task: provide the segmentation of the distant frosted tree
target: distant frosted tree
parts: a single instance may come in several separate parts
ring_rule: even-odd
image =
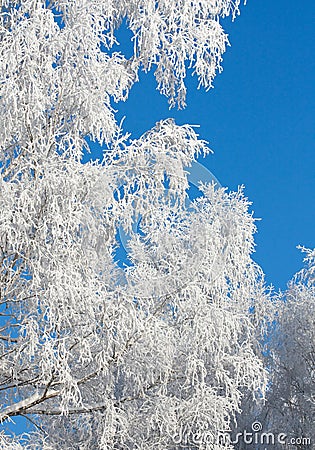
[[[303,249],[307,255],[305,259],[306,267],[294,277],[290,283],[287,291],[283,296],[283,301],[279,313],[279,327],[275,336],[274,353],[274,363],[272,373],[272,384],[266,405],[266,415],[270,427],[285,433],[290,437],[297,438],[308,438],[310,442],[306,440],[299,445],[287,446],[293,449],[313,448],[315,440],[314,428],[315,424],[315,251]]]
[[[200,186],[204,194],[187,208],[186,202],[188,183],[186,170],[198,155],[209,151],[190,126],[176,126],[172,119],[161,122],[139,139],[130,141],[122,135],[116,123],[111,101],[125,100],[140,67],[148,71],[154,66],[159,89],[170,98],[171,105],[184,106],[185,94],[184,80],[187,62],[193,67],[203,86],[209,88],[228,40],[219,23],[221,17],[238,14],[238,2],[227,1],[80,1],[49,2],[30,1],[1,3],[0,56],[1,173],[0,210],[1,289],[0,294],[0,417],[3,424],[0,443],[4,449],[125,449],[228,448],[228,442],[216,442],[218,433],[228,431],[230,422],[239,407],[243,388],[256,392],[264,388],[265,376],[261,360],[256,350],[255,328],[262,316],[251,313],[264,301],[262,273],[252,260],[254,223],[242,192],[228,193],[211,185]],[[134,56],[129,60],[112,50],[117,29],[124,17],[134,35]],[[130,265],[123,270],[116,262],[117,230],[121,227],[130,235],[128,255]],[[16,416],[26,417],[35,430],[22,441],[5,426]],[[91,140],[105,146],[103,161],[81,164],[82,155]],[[138,232],[132,231],[135,220],[140,222]]]
[[[315,256],[315,251],[302,248],[306,253],[305,268],[296,274],[288,285],[287,291],[279,295],[275,295],[273,303],[270,307],[269,317],[274,317],[273,324],[269,328],[269,332],[265,337],[265,352],[264,365],[268,370],[269,383],[266,398],[254,403],[249,392],[242,400],[241,413],[237,417],[237,427],[233,427],[233,439],[238,433],[242,434],[234,447],[241,450],[246,449],[251,450],[253,445],[243,438],[243,431],[253,432],[252,426],[261,427],[258,434],[259,449],[266,448],[262,441],[264,433],[270,433],[281,448],[292,450],[314,449],[315,435],[314,431],[315,419]],[[282,443],[277,441],[279,435]]]

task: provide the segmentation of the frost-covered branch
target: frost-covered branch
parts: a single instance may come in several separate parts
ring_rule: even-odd
[[[187,208],[188,169],[198,156],[207,154],[211,151],[190,125],[177,126],[172,119],[162,121],[138,139],[128,141],[116,123],[113,102],[125,101],[140,69],[154,69],[160,91],[169,97],[170,104],[185,105],[185,81],[188,64],[206,89],[211,87],[215,73],[221,70],[221,59],[228,41],[220,23],[222,17],[238,15],[240,1],[85,1],[46,2],[26,0],[18,3],[2,2],[0,36],[0,174],[0,398],[2,427],[8,425],[12,416],[28,417],[37,428],[23,440],[0,433],[0,443],[11,449],[67,449],[71,446],[82,449],[140,448],[145,449],[176,449],[174,437],[181,433],[190,438],[206,428],[215,435],[220,431],[228,431],[245,389],[257,394],[265,391],[266,375],[257,347],[256,330],[264,321],[265,296],[262,273],[251,258],[255,225],[242,192],[230,193],[213,185],[201,185],[202,195]],[[115,33],[123,21],[133,34],[134,54],[129,60],[114,50]],[[102,160],[82,164],[82,155],[89,150],[92,140],[104,147]],[[118,235],[122,229],[128,236],[125,266],[117,260]]]

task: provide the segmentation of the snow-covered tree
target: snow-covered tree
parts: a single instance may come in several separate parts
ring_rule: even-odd
[[[312,449],[315,441],[314,427],[315,421],[315,251],[303,249],[307,255],[305,259],[306,267],[293,278],[289,285],[287,290],[280,299],[280,305],[278,309],[278,324],[274,339],[273,347],[274,355],[271,373],[271,386],[265,407],[265,417],[270,429],[287,434],[288,438],[305,438],[296,445],[287,445],[291,449]]]
[[[315,250],[301,248],[306,254],[305,263],[306,267],[296,274],[288,285],[287,291],[274,296],[274,300],[270,307],[269,317],[273,317],[273,321],[270,325],[269,332],[265,337],[264,365],[268,370],[268,377],[269,381],[265,399],[255,402],[251,397],[250,393],[243,397],[241,407],[241,413],[237,417],[237,425],[234,429],[233,439],[239,434],[235,448],[242,450],[252,450],[250,439],[244,440],[244,429],[252,433],[256,423],[258,431],[258,449],[263,449],[263,433],[269,434],[281,448],[291,450],[313,449],[315,440],[314,428],[315,420]]]
[[[3,1],[1,5],[0,110],[2,126],[0,132],[1,167],[0,214],[1,287],[0,296],[0,394],[2,431],[0,443],[4,449],[123,449],[228,448],[228,441],[217,441],[218,433],[228,432],[231,420],[239,409],[243,389],[258,393],[265,385],[264,369],[256,347],[255,328],[263,315],[258,312],[265,299],[261,270],[252,261],[254,222],[241,191],[230,193],[207,184],[200,187],[204,194],[187,207],[187,169],[197,156],[209,151],[190,126],[178,126],[171,120],[162,121],[138,140],[128,141],[116,123],[111,102],[125,100],[139,69],[149,70],[154,67],[160,91],[168,96],[171,104],[184,105],[187,62],[194,70],[203,86],[209,88],[228,41],[220,25],[220,17],[237,15],[239,2],[227,0],[199,1],[63,1],[49,2],[27,0],[20,2]],[[113,50],[115,32],[124,18],[134,35],[134,56],[129,60]],[[33,424],[32,434],[24,439],[14,436],[6,425],[17,416],[25,417]],[[115,257],[119,227],[129,234],[128,265],[123,269]],[[104,146],[104,159],[99,162],[81,163],[82,155],[92,140]],[[132,228],[135,220],[139,223],[138,233]]]

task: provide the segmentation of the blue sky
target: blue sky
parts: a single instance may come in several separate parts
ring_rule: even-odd
[[[228,33],[231,45],[224,57],[223,66],[224,70],[214,81],[214,88],[208,92],[197,90],[197,79],[190,76],[187,80],[188,89],[187,106],[185,110],[168,109],[167,99],[158,93],[153,74],[141,74],[139,83],[133,86],[128,102],[117,105],[118,117],[126,116],[124,123],[124,130],[132,133],[132,137],[138,137],[160,120],[173,116],[178,124],[200,124],[199,134],[202,139],[206,139],[215,153],[201,162],[215,175],[222,185],[234,190],[241,184],[245,184],[245,194],[253,203],[254,216],[261,219],[257,224],[255,260],[261,265],[266,275],[266,281],[283,290],[292,275],[302,267],[302,256],[296,245],[315,247],[315,201],[314,105],[315,101],[314,82],[315,78],[314,55],[314,33],[315,1],[309,0],[300,4],[292,0],[251,0],[241,11],[241,16],[232,24],[229,18],[223,22]],[[126,40],[127,32],[121,32],[120,38]],[[126,43],[122,42],[121,50],[126,49]]]

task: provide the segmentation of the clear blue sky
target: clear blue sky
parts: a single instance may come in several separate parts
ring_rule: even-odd
[[[132,133],[132,137],[138,137],[162,118],[174,117],[177,123],[200,124],[199,136],[208,141],[215,154],[208,156],[204,164],[216,176],[222,185],[234,190],[241,184],[245,184],[245,194],[253,203],[254,217],[262,219],[257,225],[255,260],[262,266],[268,283],[272,283],[276,289],[285,287],[292,275],[302,267],[302,256],[296,248],[299,244],[315,248],[315,141],[314,112],[315,100],[314,33],[315,1],[309,0],[300,3],[292,0],[250,0],[236,21],[225,20],[224,26],[228,33],[231,45],[224,57],[223,66],[224,72],[216,77],[213,89],[208,92],[196,89],[197,83],[195,78],[187,79],[188,89],[187,106],[185,110],[168,109],[167,99],[156,92],[156,84],[152,74],[142,74],[139,83],[133,86],[128,102],[117,105],[119,110],[118,117],[126,116],[123,129]],[[127,35],[124,31],[120,36],[124,40]],[[126,49],[124,42],[120,50]]]

